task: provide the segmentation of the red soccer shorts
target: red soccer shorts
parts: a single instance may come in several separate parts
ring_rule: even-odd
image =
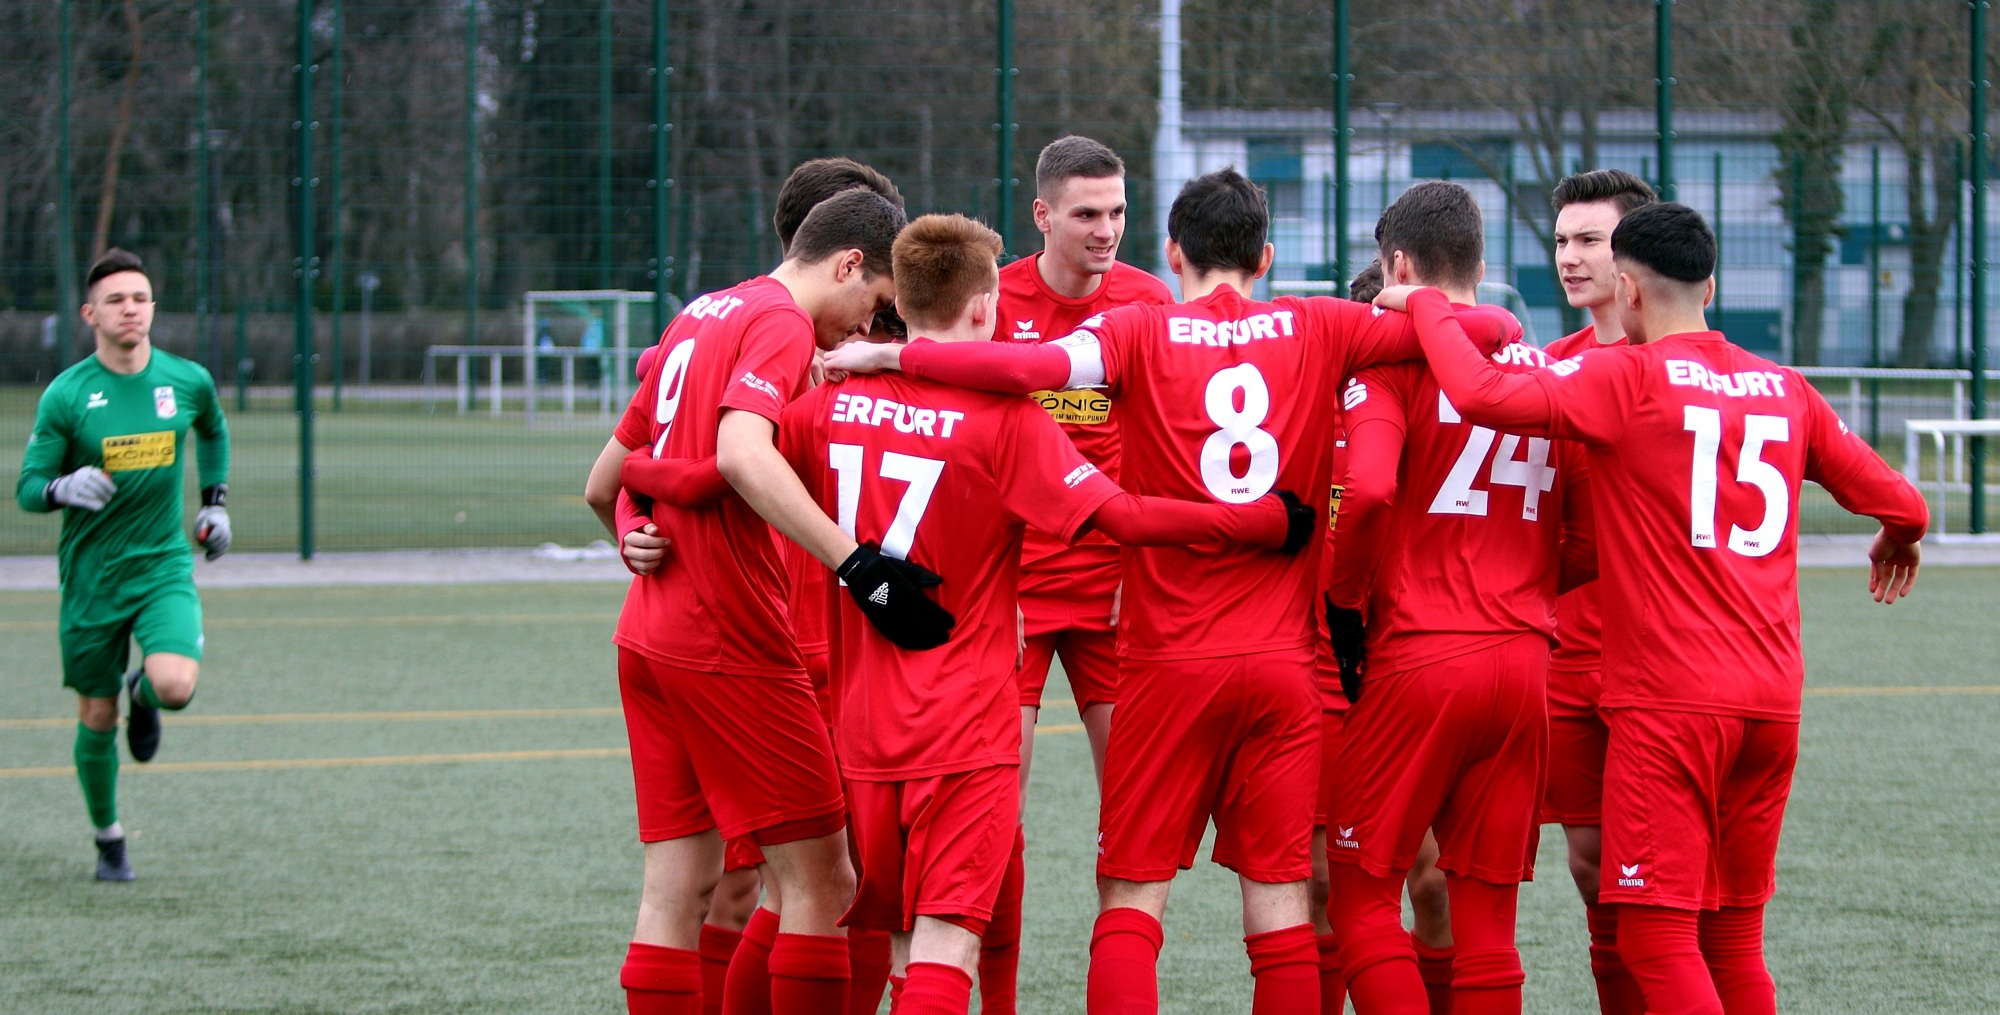
[[[983,935],[1011,856],[1019,820],[1019,767],[1008,765],[897,782],[849,781],[848,788],[859,882],[853,904],[841,922],[849,928],[890,932],[909,931],[917,915],[945,918]]]
[[[1072,689],[1073,699],[1079,711],[1099,705],[1115,704],[1117,700],[1118,668],[1115,632],[1072,629],[1026,635],[1023,664],[1017,674],[1021,706],[1039,708],[1052,659],[1059,656]]]
[[[765,862],[764,856],[754,839],[746,837],[730,839],[725,842],[724,861],[724,873],[730,873],[741,870],[758,868]]]
[[[1601,693],[1602,672],[1551,670],[1548,677],[1549,723],[1548,771],[1540,821],[1571,826],[1601,825],[1605,754],[1609,730],[1595,705]]]
[[[1337,761],[1345,736],[1345,722],[1349,704],[1338,689],[1328,691],[1322,678],[1321,692],[1321,739],[1319,781],[1315,810],[1314,828],[1323,828],[1327,822],[1327,817],[1339,779]]]
[[[804,664],[814,693],[816,704],[826,724],[831,727],[833,720],[833,700],[830,685],[829,655],[825,646],[815,651],[803,651]]]
[[[619,648],[620,687],[632,757],[642,842],[663,841],[717,828],[725,839],[748,838],[764,846],[830,835],[844,825],[844,808],[826,726],[816,707],[809,682],[803,677],[754,677],[695,673]]]
[[[1610,736],[1605,765],[1602,869],[1599,896],[1602,903],[1631,903],[1691,910],[1762,905],[1775,893],[1775,856],[1798,753],[1798,723],[1637,708],[1606,709]]]
[[[1210,817],[1217,827],[1213,861],[1257,882],[1280,883],[1308,880],[1311,870],[1311,826],[1320,766],[1320,703],[1310,648],[1206,659],[1128,663],[1121,673],[1121,695],[1108,747],[1099,839],[1098,874],[1130,881],[1165,881],[1191,866]]]
[[[1399,876],[1412,866],[1426,829],[1434,827],[1440,850],[1439,869],[1501,885],[1530,879],[1539,836],[1538,814],[1547,751],[1547,639],[1530,634],[1429,665],[1390,674],[1369,674],[1358,702],[1349,710],[1338,767],[1342,778],[1329,813],[1328,846],[1331,860],[1358,864],[1377,877]]]

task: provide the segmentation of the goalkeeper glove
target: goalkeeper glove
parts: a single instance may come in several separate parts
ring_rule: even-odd
[[[921,651],[941,646],[948,640],[956,620],[948,611],[924,595],[921,589],[941,585],[941,577],[914,563],[888,556],[867,545],[859,546],[836,570],[860,610],[883,636],[902,649]]]
[[[72,507],[90,511],[102,510],[116,491],[116,485],[103,470],[93,466],[86,466],[51,481],[44,489],[44,500],[52,506]]]
[[[206,560],[214,561],[228,551],[231,543],[231,530],[229,517],[225,507],[227,489],[226,484],[216,484],[202,489],[203,506],[195,517],[195,539],[206,551]]]
[[[1324,599],[1333,653],[1338,664],[1342,693],[1350,703],[1358,702],[1361,692],[1362,665],[1365,661],[1365,627],[1359,610],[1336,607],[1329,596]]]
[[[1305,504],[1292,492],[1278,489],[1275,494],[1284,505],[1287,518],[1287,535],[1278,552],[1289,555],[1295,554],[1306,547],[1310,539],[1319,529],[1315,513],[1311,507]]]

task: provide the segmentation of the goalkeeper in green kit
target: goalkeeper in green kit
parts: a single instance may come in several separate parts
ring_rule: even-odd
[[[116,810],[118,695],[129,692],[128,745],[135,761],[150,761],[160,744],[160,709],[183,709],[194,694],[204,639],[188,538],[183,534],[183,477],[188,431],[195,431],[202,506],[195,519],[194,537],[213,561],[229,548],[231,531],[225,505],[229,446],[227,427],[212,378],[203,367],[152,347],[149,334],[154,314],[151,284],[137,256],[114,248],[91,265],[81,317],[95,334],[95,354],[57,375],[40,400],[16,493],[21,508],[33,512],[64,511],[58,548],[61,600],[59,631],[65,685],[79,694],[79,721],[73,756],[96,837],[99,880],[130,881],[133,876]],[[131,640],[140,644],[141,666],[126,674]]]

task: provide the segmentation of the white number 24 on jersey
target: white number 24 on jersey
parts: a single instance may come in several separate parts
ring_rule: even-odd
[[[1539,519],[1539,501],[1542,493],[1553,489],[1557,470],[1548,464],[1552,444],[1547,438],[1525,438],[1525,455],[1516,457],[1523,447],[1523,438],[1476,425],[1429,508],[1430,514],[1455,514],[1485,517],[1488,513],[1489,491],[1472,488],[1497,439],[1500,446],[1488,473],[1488,487],[1506,485],[1523,488],[1522,520],[1535,521]],[[1461,416],[1441,391],[1438,397],[1439,422],[1449,424],[1462,423]]]

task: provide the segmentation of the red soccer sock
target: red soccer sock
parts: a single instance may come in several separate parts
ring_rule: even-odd
[[[1289,1015],[1316,1010],[1319,1002],[1318,954],[1312,924],[1306,924],[1245,936],[1245,943],[1254,980],[1252,1015]]]
[[[889,981],[892,964],[890,935],[886,932],[850,929],[848,935],[849,960],[851,973],[849,1015],[875,1015]]]
[[[1091,1015],[1156,1015],[1158,1008],[1157,963],[1164,937],[1160,922],[1140,909],[1116,908],[1101,912],[1095,923],[1090,949],[1086,1004]]]
[[[1515,940],[1519,884],[1499,884],[1447,873],[1446,880],[1455,953],[1452,963],[1453,1015],[1520,1015],[1522,1008],[1522,988],[1525,978]]]
[[[895,1015],[900,1009],[907,982],[907,976],[896,976],[892,974],[889,979],[889,986],[890,1010],[891,1015]]]
[[[850,976],[848,942],[844,936],[781,933],[777,934],[769,958],[772,1010],[780,1015],[844,1015],[849,1008]]]
[[[779,922],[778,914],[760,906],[753,911],[729,964],[726,976],[723,1002],[725,1015],[772,1015],[771,983],[768,965]]]
[[[1415,952],[1418,972],[1424,987],[1430,1015],[1448,1015],[1452,1012],[1454,947],[1435,948],[1426,944],[1412,932],[1411,941]]]
[[[1594,903],[1586,903],[1586,918],[1590,939],[1589,955],[1592,974],[1596,984],[1601,1015],[1646,1015],[1645,1003],[1637,984],[1617,951],[1617,906]]]
[[[1625,964],[1643,992],[1647,1012],[1653,1015],[1721,1015],[1725,1011],[1700,948],[1697,912],[1655,906],[1622,904],[1617,915],[1618,949]]]
[[[1386,878],[1374,876],[1353,863],[1333,862],[1330,866],[1330,919],[1340,940],[1340,962],[1349,999],[1358,1015],[1429,1015],[1408,932],[1401,925],[1402,877]]]
[[[1724,907],[1712,912],[1703,912],[1698,919],[1699,944],[1724,1009],[1732,1015],[1776,1015],[1775,985],[1766,965],[1763,950],[1763,905],[1749,907]]]
[[[1024,856],[1024,833],[1018,826],[1013,850],[1001,882],[992,917],[982,942],[978,965],[978,981],[982,1015],[1014,1015],[1017,1011],[1017,986],[1025,877]]]
[[[702,980],[701,959],[697,952],[634,941],[630,943],[619,981],[625,990],[629,1015],[699,1015],[702,1003]]]
[[[1345,990],[1339,956],[1339,939],[1334,933],[1316,937],[1320,986],[1320,1009],[1323,1015],[1343,1015],[1345,1002]]]
[[[727,973],[731,959],[743,937],[742,933],[705,923],[701,926],[699,942],[703,997],[702,1012],[706,1015],[720,1015]]]
[[[929,962],[913,962],[908,964],[906,981],[896,1015],[965,1015],[969,1010],[973,980],[963,969],[949,964]]]

